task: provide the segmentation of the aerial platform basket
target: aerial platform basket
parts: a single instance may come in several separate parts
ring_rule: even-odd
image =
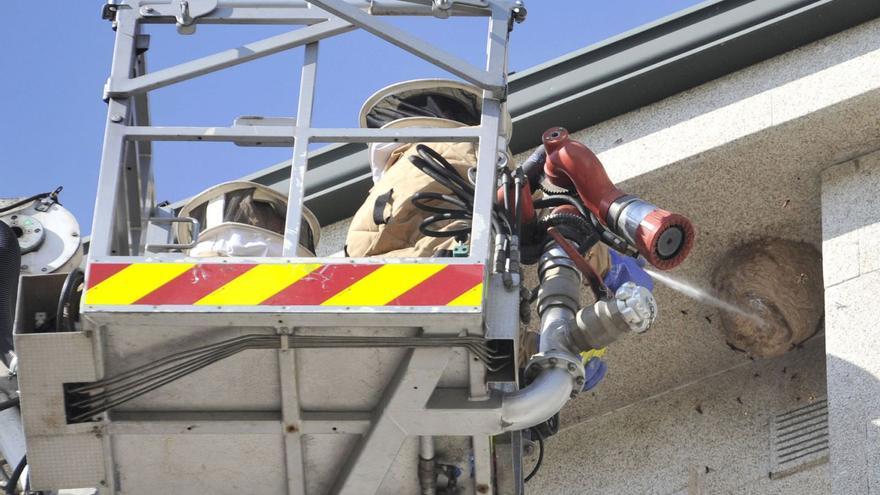
[[[506,89],[507,35],[522,4],[502,0],[432,1],[253,0],[125,0],[108,3],[104,13],[117,30],[112,69],[105,90],[108,114],[82,306],[83,332],[38,333],[24,315],[53,308],[56,301],[38,295],[55,278],[23,279],[16,329],[28,460],[34,490],[96,486],[101,493],[264,493],[315,494],[418,493],[420,437],[433,437],[462,493],[521,493],[518,433],[505,433],[497,390],[516,390],[515,366],[496,366],[462,342],[474,336],[491,343],[493,352],[515,359],[519,294],[504,288],[491,268],[491,214],[499,158],[508,147],[500,132]],[[462,142],[479,143],[470,254],[463,258],[295,258],[311,143]],[[159,141],[221,141],[245,145],[293,146],[283,258],[189,258],[167,238],[176,220],[156,204],[151,161],[151,143]],[[465,128],[347,129],[315,128],[311,125],[320,40],[356,29],[366,30],[484,90],[481,126]],[[147,97],[150,91],[302,45],[305,50],[297,118],[288,122],[210,127],[151,127]],[[266,346],[246,347],[217,362],[88,418],[76,418],[67,389],[116,376],[182,351],[244,338],[257,340]],[[139,29],[146,23],[175,24],[183,35],[203,24],[288,24],[301,26],[293,31],[153,72],[146,71],[149,40]],[[485,16],[488,20],[487,67],[479,69],[383,21],[383,15]],[[342,338],[344,344],[325,347],[303,344],[327,336]],[[385,339],[395,345],[363,345],[370,339]]]

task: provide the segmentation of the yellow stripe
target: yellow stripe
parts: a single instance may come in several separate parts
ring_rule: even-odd
[[[321,304],[327,306],[383,306],[443,269],[447,265],[433,264],[387,264],[372,272],[363,278]]]
[[[157,289],[194,266],[192,263],[174,263],[152,264],[132,264],[86,291],[85,303],[92,305],[129,305]]]
[[[447,304],[447,306],[480,306],[482,303],[482,292],[483,284],[480,283],[455,299]]]
[[[215,305],[219,306],[228,305],[256,305],[261,303],[302,278],[320,266],[320,264],[261,264],[254,267],[195,303],[195,305]]]

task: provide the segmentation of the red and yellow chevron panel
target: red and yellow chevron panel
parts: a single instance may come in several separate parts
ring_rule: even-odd
[[[482,282],[484,265],[408,264],[247,264],[225,263],[91,263],[84,303],[98,306],[165,305],[220,306],[328,306],[332,307],[373,306],[480,306],[482,299]]]

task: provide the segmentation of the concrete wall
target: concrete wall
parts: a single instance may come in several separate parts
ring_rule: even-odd
[[[541,472],[527,487],[529,493],[828,493],[833,479],[838,493],[866,493],[849,489],[853,482],[864,488],[877,454],[865,445],[877,444],[876,415],[855,403],[876,397],[877,358],[868,350],[877,348],[869,326],[873,313],[853,312],[854,298],[877,292],[876,271],[857,275],[849,291],[829,287],[829,302],[838,297],[846,308],[827,307],[829,323],[841,327],[829,336],[829,372],[832,420],[837,415],[848,419],[838,424],[832,421],[832,443],[844,439],[832,452],[833,463],[826,465],[827,451],[812,454],[800,468],[770,477],[775,468],[771,440],[773,417],[814,402],[818,408],[826,391],[824,335],[819,334],[801,349],[775,360],[754,361],[726,347],[714,308],[703,306],[662,287],[655,292],[661,310],[657,327],[643,337],[621,341],[608,349],[609,377],[593,394],[583,394],[562,412],[563,430],[547,442],[547,456]],[[822,170],[880,148],[880,22],[869,23],[574,134],[597,151],[614,179],[626,189],[671,210],[689,215],[698,229],[698,241],[690,259],[671,274],[705,287],[727,250],[757,237],[774,236],[805,241],[828,249],[829,234],[823,233]],[[859,379],[838,370],[838,354],[862,367]],[[875,239],[877,217],[862,221],[861,239]],[[824,266],[834,272],[854,273],[851,259]],[[835,203],[844,212],[858,196],[849,195]],[[875,266],[866,253],[865,267]],[[878,211],[866,204],[864,212]],[[845,341],[833,340],[854,333]],[[862,251],[873,252],[864,242]],[[865,182],[856,176],[849,182]]]
[[[822,185],[823,260],[825,272],[825,300],[827,347],[827,370],[833,494],[880,494],[880,331],[878,327],[880,308],[875,302],[880,292],[880,153],[874,153],[825,170]]]

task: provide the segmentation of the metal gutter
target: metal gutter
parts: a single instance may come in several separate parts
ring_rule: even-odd
[[[511,76],[508,106],[516,126],[511,147],[516,154],[537,145],[544,129],[556,125],[581,129],[633,110],[880,16],[880,3],[876,0],[710,0],[655,22]],[[364,145],[340,145],[316,151],[312,156],[306,182],[307,205],[325,225],[346,218],[357,209],[371,186],[367,154]],[[289,161],[256,173],[247,178],[286,191]]]
[[[552,125],[581,129],[654,102],[880,16],[880,3],[875,0],[723,0],[706,2],[621,36],[579,51],[511,78],[510,112],[515,116],[515,146],[523,146],[518,151],[537,144],[541,133]]]

